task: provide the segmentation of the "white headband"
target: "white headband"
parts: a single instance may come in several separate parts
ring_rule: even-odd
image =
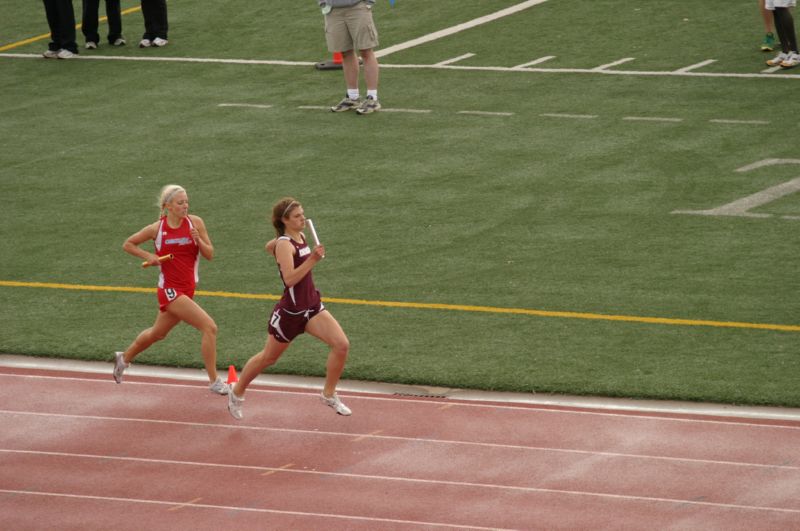
[[[296,201],[291,201],[284,211],[283,216],[282,214],[281,218],[286,217],[287,214],[290,208],[298,202]]]

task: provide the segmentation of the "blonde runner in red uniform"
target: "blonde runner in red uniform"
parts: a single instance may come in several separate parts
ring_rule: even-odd
[[[311,250],[306,241],[303,231],[306,221],[302,205],[294,198],[284,198],[273,207],[272,222],[278,236],[266,244],[266,251],[275,256],[284,286],[284,295],[276,305],[271,315],[268,328],[268,337],[264,348],[247,362],[237,383],[232,387],[228,397],[228,407],[232,416],[237,419],[243,418],[244,393],[252,380],[265,369],[277,361],[296,336],[306,332],[320,339],[331,347],[326,366],[326,379],[320,400],[341,415],[350,415],[351,411],[339,398],[335,391],[344,367],[349,350],[349,341],[340,325],[322,303],[319,294],[314,285],[311,270],[325,255],[324,246],[320,245]]]
[[[167,185],[161,191],[159,203],[163,215],[157,222],[150,224],[128,238],[122,246],[125,251],[153,266],[160,266],[157,295],[160,310],[153,326],[141,332],[125,352],[115,352],[115,366],[113,375],[116,382],[121,383],[124,371],[135,357],[157,341],[162,340],[174,326],[183,321],[198,329],[202,334],[201,351],[210,382],[210,391],[224,395],[228,393],[229,387],[216,372],[216,345],[217,327],[214,321],[192,298],[198,281],[199,255],[211,261],[214,251],[204,223],[200,217],[188,214],[189,203],[186,190],[177,185]],[[154,240],[155,254],[146,251],[139,246],[149,240]],[[174,258],[160,263],[158,258],[172,254]]]

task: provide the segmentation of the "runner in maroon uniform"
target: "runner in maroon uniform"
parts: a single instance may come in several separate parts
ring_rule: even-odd
[[[311,250],[307,244],[303,232],[306,222],[302,205],[293,198],[284,198],[273,207],[272,221],[278,236],[266,245],[267,252],[275,256],[284,286],[283,296],[273,309],[268,326],[268,336],[264,349],[249,360],[228,396],[228,408],[233,417],[241,420],[244,394],[250,382],[266,368],[274,364],[297,336],[306,332],[320,339],[331,347],[327,362],[325,383],[321,398],[323,402],[342,415],[351,415],[351,410],[341,402],[335,391],[349,351],[349,342],[342,328],[330,312],[326,310],[314,285],[311,270],[325,255],[324,247],[320,245]]]
[[[167,185],[162,189],[159,202],[163,215],[158,221],[147,226],[127,239],[123,245],[124,250],[153,266],[160,266],[158,289],[159,313],[153,326],[141,332],[125,352],[116,352],[115,368],[113,374],[117,383],[121,383],[124,371],[135,357],[155,342],[164,338],[174,326],[183,321],[198,329],[202,334],[201,351],[210,382],[210,390],[218,394],[228,394],[229,387],[216,373],[216,345],[217,327],[214,320],[192,299],[198,278],[199,254],[209,260],[213,258],[214,251],[204,223],[200,217],[188,214],[188,195],[182,187],[175,185]],[[156,253],[147,252],[138,246],[149,240],[154,240]],[[172,254],[173,259],[159,263],[159,257]]]

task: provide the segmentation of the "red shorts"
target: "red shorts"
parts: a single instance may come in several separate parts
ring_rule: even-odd
[[[275,306],[269,322],[268,331],[276,340],[282,343],[289,343],[295,338],[303,333],[308,322],[317,314],[325,310],[324,306],[321,301],[318,305],[302,312],[290,312],[282,307],[280,302]]]
[[[162,312],[166,311],[167,306],[181,295],[185,295],[191,299],[193,298],[195,289],[188,290],[179,288],[157,288],[157,295],[159,303],[159,310]]]

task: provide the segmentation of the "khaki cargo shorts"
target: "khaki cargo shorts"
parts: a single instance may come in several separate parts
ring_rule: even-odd
[[[333,8],[329,14],[325,15],[325,32],[328,52],[342,52],[352,50],[361,50],[372,49],[378,46],[378,33],[373,20],[371,6],[363,1],[353,6],[344,8]]]

